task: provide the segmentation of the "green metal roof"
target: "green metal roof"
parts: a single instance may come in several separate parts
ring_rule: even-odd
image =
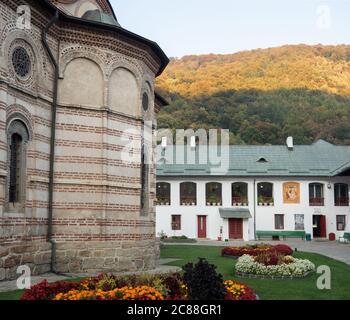
[[[249,209],[241,208],[219,208],[219,210],[221,218],[226,219],[234,218],[241,219],[248,219],[252,218],[252,216]]]
[[[219,157],[221,151],[223,166],[212,164],[207,159],[202,165],[199,159],[199,151],[195,151],[195,160],[191,162],[179,163],[176,159],[182,158],[186,159],[189,153],[187,149],[182,147],[168,146],[165,153],[162,150],[161,146],[158,146],[158,158],[157,173],[158,177],[181,176],[229,176],[246,177],[281,176],[326,177],[339,175],[350,169],[350,146],[337,146],[329,143],[323,140],[320,140],[311,145],[295,145],[293,150],[289,150],[286,145],[264,146],[240,145],[230,146],[219,151]],[[209,146],[208,150],[212,149],[211,154],[217,151],[217,147]],[[258,161],[262,158],[268,162]],[[171,153],[173,153],[173,161],[171,161]],[[204,155],[201,149],[201,155]]]
[[[97,10],[90,10],[85,13],[82,17],[82,19],[95,21],[96,22],[108,24],[120,27],[120,25],[114,16],[106,13],[100,10],[96,9]]]

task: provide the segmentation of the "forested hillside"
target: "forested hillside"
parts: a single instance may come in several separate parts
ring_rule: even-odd
[[[159,128],[218,128],[231,129],[231,143],[263,144],[267,143],[274,144],[284,143],[286,136],[293,135],[297,144],[309,144],[320,137],[336,144],[350,144],[350,46],[312,46],[300,45],[250,51],[229,55],[188,56],[181,59],[172,59],[171,63],[157,83],[159,91],[172,103],[161,111],[159,119]]]

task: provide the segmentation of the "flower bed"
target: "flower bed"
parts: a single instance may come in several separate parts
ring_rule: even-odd
[[[225,288],[227,289],[228,293],[226,299],[227,300],[257,300],[257,297],[253,290],[249,287],[244,284],[236,282],[231,280],[228,280],[224,282]]]
[[[297,259],[291,256],[283,256],[282,258],[277,256],[270,256],[265,257],[259,256],[256,257],[248,255],[244,255],[238,259],[235,268],[237,276],[246,277],[251,277],[274,278],[278,277],[283,278],[287,277],[290,278],[296,277],[297,278],[304,277],[315,270],[315,265],[311,261],[307,260]]]
[[[177,273],[173,274],[128,276],[102,275],[75,283],[63,282],[58,282],[50,285],[46,280],[26,291],[20,300],[137,300],[191,300],[191,288],[184,282],[184,275]],[[256,295],[250,288],[245,285],[230,280],[221,283],[226,295],[225,300],[256,300]]]
[[[291,255],[293,254],[293,250],[287,245],[282,244],[276,245],[263,244],[259,244],[257,245],[250,245],[239,247],[227,247],[222,250],[222,256],[239,257],[246,255],[256,256],[262,253],[276,253],[284,255]]]

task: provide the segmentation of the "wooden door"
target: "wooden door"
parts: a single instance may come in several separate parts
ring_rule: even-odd
[[[202,239],[206,239],[207,237],[207,217],[205,216],[198,216],[198,238]]]
[[[327,238],[327,234],[326,221],[326,216],[321,216],[320,219],[320,234],[321,238]]]
[[[243,239],[243,219],[235,219],[231,218],[233,219],[229,219],[229,238],[232,239]]]

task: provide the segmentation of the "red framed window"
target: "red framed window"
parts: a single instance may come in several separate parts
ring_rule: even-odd
[[[181,215],[172,215],[171,222],[171,226],[173,231],[181,230]]]

